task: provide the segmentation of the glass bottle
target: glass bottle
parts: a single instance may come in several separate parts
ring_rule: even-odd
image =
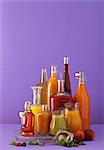
[[[31,107],[32,111],[35,116],[35,118],[37,114],[42,111],[41,106],[41,91],[42,87],[40,86],[34,86],[33,88],[32,86],[33,92],[33,105]],[[35,126],[34,128],[36,131],[36,125],[35,127],[36,123],[36,120],[34,126]]]
[[[50,126],[50,134],[52,135],[56,135],[56,133],[59,129],[66,130],[66,123],[64,118],[64,114],[62,114],[58,111],[54,111],[52,115],[52,118]]]
[[[57,66],[53,65],[51,67],[51,76],[49,80],[48,79],[47,93],[47,99],[48,109],[50,112],[50,96],[55,93],[57,93],[58,89],[58,83],[57,74],[56,67]]]
[[[42,68],[41,71],[41,76],[40,83],[35,86],[41,86],[42,87],[41,92],[41,104],[44,105],[42,104],[47,104],[47,93],[46,95],[47,89],[47,83],[48,79],[47,74],[47,70],[44,68]]]
[[[65,104],[65,119],[67,126],[67,130],[69,130],[69,131],[74,133],[75,132],[82,129],[82,122],[79,110],[79,103],[68,103],[70,104]]]
[[[85,83],[85,76],[84,72],[77,72],[79,73],[75,73],[75,75],[76,79],[77,79],[79,80],[78,87],[75,94],[74,99],[76,101],[80,103],[80,107],[79,108],[82,120],[82,128],[83,130],[91,128],[90,127],[90,98],[87,91]]]
[[[30,101],[26,101],[24,107],[25,111],[22,117],[22,121],[21,134],[23,136],[32,136],[34,133],[34,127],[35,119],[34,115],[31,110],[31,102]]]
[[[68,57],[64,57],[64,78],[65,82],[64,85],[65,91],[69,93],[71,96],[72,94],[71,87],[70,78],[69,65],[69,58]]]
[[[70,102],[68,101],[72,100],[72,98],[70,94],[64,91],[64,80],[58,80],[58,92],[55,94],[51,95],[51,100],[50,98],[51,104],[51,111],[57,110],[61,108],[64,108],[64,104]]]
[[[42,112],[38,113],[36,117],[36,131],[41,134],[48,133],[50,130],[50,124],[52,116],[52,114],[49,110],[48,112],[48,105],[42,105]]]

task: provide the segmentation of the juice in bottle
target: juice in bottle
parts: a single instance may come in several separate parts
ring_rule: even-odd
[[[41,134],[48,133],[50,130],[50,126],[52,115],[53,114],[49,111],[48,110],[48,106],[46,105],[42,105],[42,112],[38,113],[36,116],[36,131]]]
[[[33,89],[33,105],[31,107],[32,112],[34,114],[35,117],[36,118],[36,116],[40,112],[42,111],[42,108],[41,108],[41,89],[43,88],[41,86],[35,86],[31,88]],[[36,126],[35,126],[36,125],[36,121],[35,121],[35,124],[34,124],[35,127],[34,128],[36,130]],[[35,119],[36,120],[36,119]]]
[[[67,92],[64,91],[64,80],[62,79],[63,80],[58,80],[58,92],[52,95],[51,96],[51,100],[50,98],[51,104],[51,111],[58,110],[63,108],[64,110],[64,104],[67,103],[72,100],[72,99],[71,95]]]
[[[21,135],[24,136],[32,136],[34,133],[34,129],[35,117],[31,110],[31,102],[30,101],[26,101],[24,107],[25,110],[24,115],[23,113],[21,120],[22,118],[22,120]]]
[[[69,65],[69,58],[68,57],[64,57],[64,81],[65,79],[64,85],[65,91],[69,93],[71,96],[72,94],[71,85],[70,78]]]
[[[76,79],[77,79],[79,80],[78,87],[75,94],[74,99],[75,101],[79,102],[80,106],[79,104],[79,108],[82,120],[82,128],[83,130],[91,128],[90,127],[90,98],[87,91],[85,83],[85,76],[84,72],[80,72],[75,74]]]
[[[79,110],[79,104],[77,103],[73,104],[75,103],[68,103],[70,104],[66,104],[65,107],[65,119],[67,126],[67,130],[69,130],[71,132],[75,133],[77,131],[82,129],[82,122]]]
[[[44,68],[42,68],[41,71],[41,76],[40,83],[39,83],[35,86],[41,86],[42,87],[41,92],[41,103],[40,101],[41,105],[46,104],[47,104],[47,92],[46,94],[47,90],[47,80],[48,82],[47,70]]]
[[[48,109],[50,112],[50,98],[52,94],[57,93],[58,89],[58,83],[57,74],[56,67],[57,66],[53,65],[51,67],[51,76],[49,80],[48,79],[47,92],[47,99]]]

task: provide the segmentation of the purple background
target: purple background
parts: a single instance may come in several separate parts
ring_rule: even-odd
[[[103,43],[104,24],[103,20],[104,8],[103,10],[104,3],[96,1],[93,2],[89,1],[76,1],[56,2],[0,2],[0,19],[1,17],[0,26],[0,51],[1,55],[0,64],[0,123],[19,123],[19,118],[17,114],[19,111],[23,110],[23,104],[25,100],[32,99],[32,90],[29,88],[40,80],[40,69],[45,66],[48,70],[49,75],[49,68],[50,64],[58,64],[58,70],[63,71],[63,57],[66,55],[70,57],[71,69],[71,79],[73,94],[73,96],[77,87],[77,82],[74,77],[74,73],[81,70],[85,72],[87,77],[87,87],[89,94],[91,98],[91,123],[104,123],[104,112],[103,108],[104,102],[104,96],[103,92],[104,84],[104,68],[103,64],[104,62],[103,58],[104,54],[103,51],[104,47]]]

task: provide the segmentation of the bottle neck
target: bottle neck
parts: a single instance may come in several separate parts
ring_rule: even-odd
[[[64,64],[64,71],[67,75],[69,72],[69,64]]]
[[[46,83],[48,79],[47,77],[47,73],[42,73],[41,76],[41,83]]]
[[[42,111],[48,111],[48,105],[42,105]]]
[[[24,107],[25,113],[27,112],[31,112],[31,107],[32,103],[29,101],[25,101]]]
[[[25,113],[32,112],[32,110],[26,110],[24,111]]]
[[[51,72],[51,77],[57,77],[57,73],[55,72]]]
[[[34,105],[39,104],[40,106],[41,102],[41,89],[43,88],[39,87],[35,87],[33,90],[33,103]]]
[[[51,65],[51,77],[56,77],[57,76],[57,72],[56,65]]]
[[[58,93],[63,93],[64,91],[64,80],[58,80]]]
[[[85,78],[84,77],[80,77],[79,80],[79,86],[81,84],[85,84]]]

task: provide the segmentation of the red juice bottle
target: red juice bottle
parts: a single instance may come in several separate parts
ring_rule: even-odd
[[[64,85],[65,91],[69,93],[71,96],[72,94],[71,85],[70,81],[70,77],[69,66],[69,58],[68,57],[64,57],[64,81],[65,79]]]
[[[58,92],[55,94],[51,95],[50,102],[51,100],[51,111],[58,110],[64,108],[64,104],[66,103],[70,103],[69,102],[72,98],[70,94],[64,91],[64,80],[58,80]]]

